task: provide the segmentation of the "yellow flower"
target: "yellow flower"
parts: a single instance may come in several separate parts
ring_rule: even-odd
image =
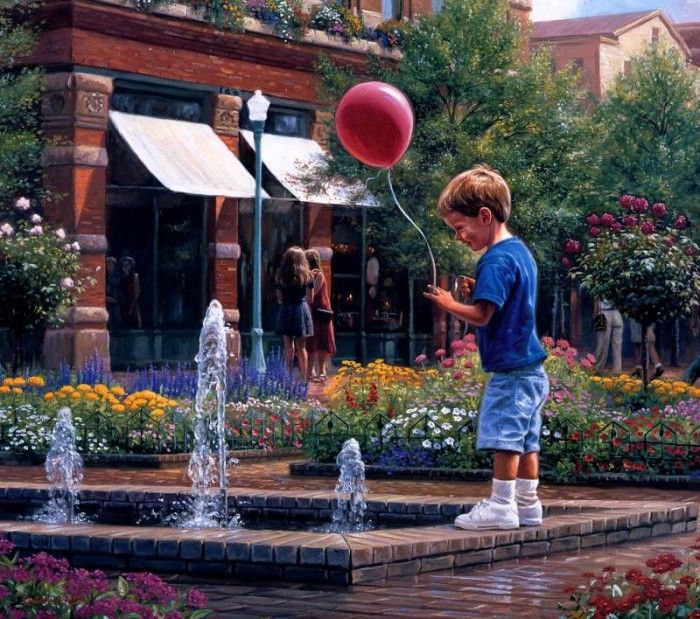
[[[16,377],[18,378],[15,378],[12,384],[16,387],[23,387],[27,384],[26,383],[25,379],[21,377]]]
[[[99,384],[94,386],[94,392],[100,395],[101,396],[106,396],[109,392],[109,390],[106,385],[102,384]]]
[[[140,406],[144,406],[146,403],[147,402],[145,398],[136,398],[134,401],[134,405],[138,407]]]
[[[4,379],[3,378],[2,385],[5,386],[12,386],[14,383],[14,379],[9,377]]]
[[[121,413],[125,411],[125,406],[121,404],[115,404],[113,407],[113,411],[117,413]]]
[[[6,384],[2,384],[4,385],[0,386],[0,394],[5,394],[10,392],[10,387]]]
[[[64,385],[66,386],[61,387],[60,392],[66,394],[70,394],[74,392],[74,388],[73,387],[69,385]]]
[[[160,419],[164,414],[164,410],[159,408],[157,408],[152,411],[153,416],[157,419]]]
[[[84,384],[80,384],[77,386],[77,390],[83,392],[87,392],[92,391],[92,387],[89,385],[82,383]]]
[[[90,401],[95,401],[99,399],[99,397],[97,394],[93,393],[87,393],[85,396],[86,399]]]
[[[12,393],[18,395],[23,393],[22,389],[18,387],[14,387],[13,389],[12,387]]]
[[[129,410],[134,411],[138,410],[139,407],[135,404],[130,404],[129,406]]]
[[[125,391],[124,390],[121,386],[115,386],[110,389],[111,393],[115,395],[116,396],[120,397],[125,395]]]
[[[70,394],[71,399],[78,400],[81,398],[81,395],[78,391],[71,393],[71,396]]]
[[[47,392],[44,396],[44,400],[48,401],[54,398],[54,393],[50,392]]]
[[[43,377],[39,376],[33,376],[28,379],[28,384],[33,387],[44,387],[45,385],[45,381]]]

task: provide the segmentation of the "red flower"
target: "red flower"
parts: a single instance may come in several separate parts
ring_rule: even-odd
[[[632,195],[626,194],[619,198],[619,202],[622,207],[630,209],[634,204],[635,199]]]
[[[626,227],[630,228],[636,225],[637,223],[637,218],[633,215],[630,214],[623,217],[623,222]]]
[[[600,218],[595,214],[591,214],[587,217],[586,222],[587,222],[589,226],[595,226],[599,225],[600,221]]]
[[[455,380],[462,380],[464,377],[464,373],[461,371],[456,371],[453,376]]]
[[[661,202],[656,202],[652,207],[651,211],[653,216],[660,219],[665,216],[667,211],[665,203]]]
[[[581,434],[578,432],[574,432],[568,437],[573,441],[579,441],[581,438]]]
[[[595,458],[594,455],[590,454],[591,453],[586,453],[585,455],[584,453],[583,459],[584,463],[590,464],[590,463],[594,462]]]
[[[582,249],[581,244],[578,240],[572,239],[568,239],[565,244],[564,249],[565,253],[570,254],[575,254],[580,253]]]
[[[434,352],[436,358],[440,358],[445,356],[446,355],[446,351],[443,349],[441,348],[437,350]]]
[[[601,232],[600,228],[598,227],[593,226],[589,228],[589,235],[594,238],[599,236]]]
[[[640,213],[645,212],[648,207],[648,202],[645,198],[639,197],[634,199],[634,210]]]
[[[615,222],[615,219],[613,215],[609,213],[605,213],[600,217],[600,221],[601,225],[609,227]]]
[[[456,361],[452,358],[445,358],[442,362],[442,366],[445,368],[449,368],[454,366],[455,362]]]
[[[646,562],[647,567],[650,567],[654,573],[659,574],[667,573],[677,569],[684,563],[674,555],[669,553],[659,555],[657,558],[648,559]]]
[[[697,249],[693,246],[689,246],[685,249],[684,253],[688,256],[694,256],[698,254]]]

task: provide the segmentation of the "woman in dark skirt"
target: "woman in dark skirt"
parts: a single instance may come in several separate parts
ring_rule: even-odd
[[[292,371],[295,353],[297,357],[299,369],[302,378],[306,379],[308,367],[308,357],[306,347],[306,338],[313,335],[313,325],[309,302],[313,293],[313,278],[303,249],[293,245],[284,253],[277,277],[277,293],[281,306],[278,321],[278,332],[283,338],[285,360],[290,371]]]
[[[307,339],[307,347],[309,356],[308,379],[317,382],[325,382],[328,361],[336,352],[336,348],[333,321],[329,292],[325,276],[321,268],[321,260],[319,252],[315,249],[307,249],[305,252],[314,281],[313,295],[311,302],[314,335]]]

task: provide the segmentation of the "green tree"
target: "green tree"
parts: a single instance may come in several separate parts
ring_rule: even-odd
[[[325,95],[332,109],[349,85],[370,78],[381,79],[405,91],[414,106],[416,123],[412,146],[391,174],[399,199],[428,236],[441,272],[457,273],[475,260],[466,249],[453,242],[434,210],[438,195],[450,177],[482,161],[494,166],[509,180],[514,200],[512,227],[531,245],[539,264],[545,290],[561,270],[559,263],[561,245],[578,224],[578,211],[595,189],[594,170],[588,159],[590,150],[582,146],[591,142],[579,77],[571,66],[554,75],[548,50],[533,51],[528,59],[523,58],[522,36],[519,23],[508,19],[506,2],[489,0],[450,0],[441,13],[418,18],[406,32],[402,48],[403,58],[393,66],[371,58],[365,75],[356,75],[321,58],[318,67]],[[374,241],[395,265],[424,276],[429,272],[427,252],[415,251],[421,240],[391,204],[383,175],[368,185],[388,206],[376,214],[370,231]],[[330,147],[334,158],[329,172],[363,180],[376,174],[350,158],[331,133]]]
[[[39,196],[41,189],[41,173],[40,160],[42,145],[39,129],[38,110],[42,87],[42,73],[40,69],[21,67],[22,57],[32,50],[36,40],[36,32],[27,24],[35,5],[9,0],[0,0],[0,154],[0,210],[9,208],[17,197],[24,196],[32,198]]]
[[[602,190],[609,199],[626,192],[642,195],[667,202],[690,215],[691,220],[697,221],[700,211],[700,104],[694,92],[693,71],[685,62],[677,50],[659,45],[651,45],[638,57],[632,61],[632,70],[630,76],[620,76],[595,114],[596,129],[602,137]]]

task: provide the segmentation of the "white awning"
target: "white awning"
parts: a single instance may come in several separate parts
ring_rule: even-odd
[[[360,181],[349,183],[339,179],[332,179],[317,186],[307,181],[318,177],[316,171],[323,168],[328,156],[315,140],[264,133],[262,137],[262,161],[270,172],[281,184],[288,191],[299,201],[323,204],[358,206],[379,206],[379,202],[366,188]],[[255,149],[253,132],[243,129],[241,133],[251,148]]]
[[[109,116],[114,126],[146,168],[167,188],[174,192],[197,195],[251,198],[255,196],[255,179],[207,124],[159,118],[110,111]],[[268,197],[264,191],[262,197]]]

